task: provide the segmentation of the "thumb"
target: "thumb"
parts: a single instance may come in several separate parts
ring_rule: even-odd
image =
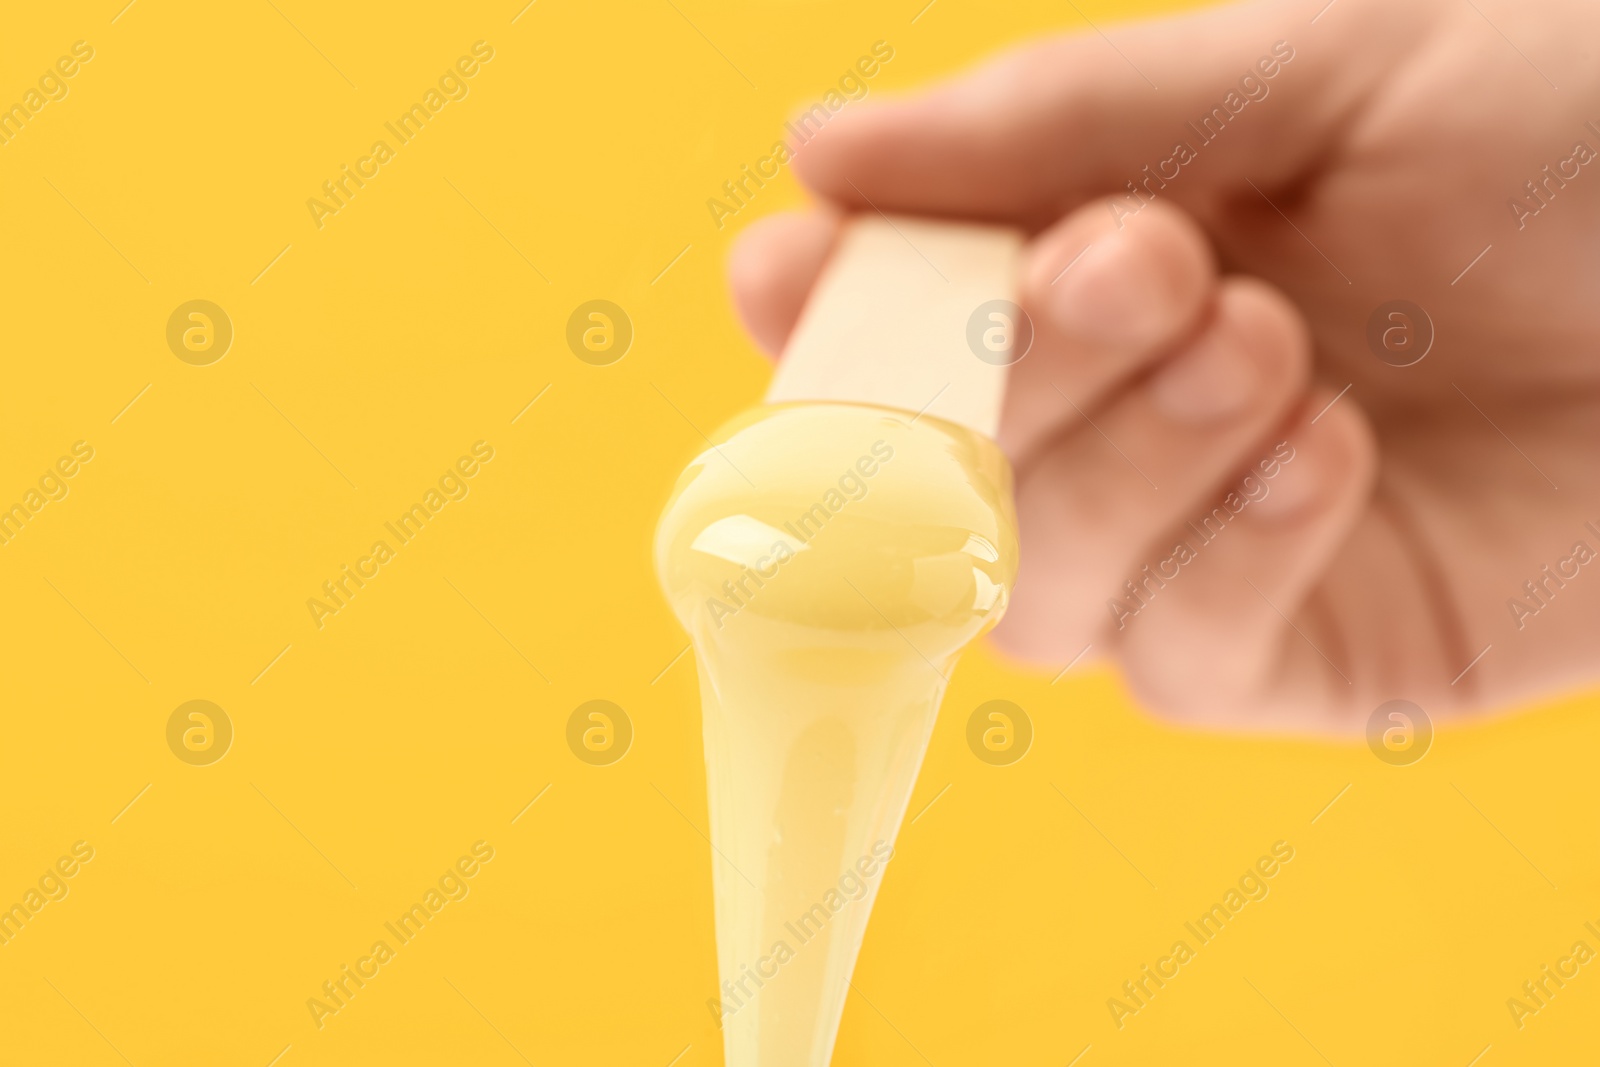
[[[1055,38],[1011,52],[966,76],[920,95],[843,111],[795,147],[797,173],[817,193],[852,208],[998,219],[1040,226],[1093,196],[1129,194],[1133,182],[1198,211],[1220,187],[1285,181],[1326,155],[1326,141],[1387,65],[1385,53],[1415,35],[1395,21],[1419,21],[1419,13],[1390,10],[1377,34],[1370,0],[1346,0],[1313,24],[1320,2],[1255,4]]]

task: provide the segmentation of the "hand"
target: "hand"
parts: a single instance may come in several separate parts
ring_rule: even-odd
[[[1575,687],[1600,674],[1600,254],[1599,63],[1581,44],[1600,37],[1595,4],[1345,0],[1232,8],[1046,41],[1005,56],[966,78],[910,99],[848,106],[796,152],[796,172],[830,207],[762,221],[744,235],[731,264],[735,298],[754,337],[779,350],[837,233],[837,210],[917,213],[1019,223],[1032,231],[1021,291],[1037,332],[1032,351],[1015,367],[1000,440],[1016,470],[1023,562],[1013,605],[995,638],[1014,654],[1060,666],[1084,650],[1113,658],[1146,705],[1189,722],[1307,730],[1355,730],[1387,699],[1411,699],[1436,718]],[[1427,315],[1379,316],[1373,345],[1368,319],[1394,299],[1414,301]]]

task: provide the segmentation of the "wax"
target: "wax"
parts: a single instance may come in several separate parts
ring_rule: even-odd
[[[672,606],[693,640],[701,684],[720,985],[709,1005],[723,1027],[727,1067],[826,1067],[870,913],[929,740],[946,683],[962,649],[1001,618],[1016,574],[1017,547],[1009,465],[991,439],[950,422],[873,406],[827,403],[758,407],[721,429],[681,477],[657,529],[656,568]]]

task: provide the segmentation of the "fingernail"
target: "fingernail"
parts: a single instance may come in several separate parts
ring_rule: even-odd
[[[1281,465],[1277,478],[1264,481],[1270,491],[1253,506],[1257,516],[1264,519],[1276,520],[1289,517],[1301,511],[1318,497],[1319,479],[1315,461],[1311,459],[1305,450],[1301,448],[1290,462]]]
[[[1200,424],[1211,422],[1236,413],[1245,407],[1252,397],[1258,378],[1255,364],[1238,346],[1213,332],[1205,335],[1186,351],[1158,371],[1148,387],[1152,404],[1161,413],[1178,422]]]
[[[1071,336],[1097,344],[1122,347],[1135,346],[1163,335],[1169,315],[1166,305],[1168,301],[1159,272],[1143,248],[1128,240],[1122,232],[1099,236],[1088,248],[1068,244],[1058,249],[1046,269],[1048,276],[1046,288],[1048,313],[1058,328]]]

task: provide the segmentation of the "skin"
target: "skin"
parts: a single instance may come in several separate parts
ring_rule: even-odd
[[[1600,10],[1592,3],[1341,0],[1311,21],[1321,3],[1240,6],[1043,41],[1002,56],[972,74],[912,97],[850,105],[796,152],[796,170],[822,206],[750,226],[730,258],[734,298],[753,337],[779,352],[848,212],[877,210],[1016,224],[1031,233],[1020,290],[1037,338],[1014,372],[1000,440],[1016,469],[1023,562],[1014,602],[995,639],[1014,656],[1059,668],[1084,650],[1115,662],[1143,705],[1182,722],[1269,730],[1358,731],[1382,702],[1410,699],[1437,722],[1579,688],[1600,675],[1600,558],[1555,585],[1540,569],[1572,558],[1577,541],[1599,553],[1600,439],[1600,159],[1552,191],[1536,217],[1509,207],[1546,165],[1564,164],[1580,140],[1600,152],[1600,58],[1581,42],[1600,39]],[[1436,339],[1421,362],[1399,368],[1376,358],[1366,326],[1378,305],[1400,297],[1426,308]],[[1254,469],[1258,495],[1208,544],[1192,528]],[[1182,540],[1196,553],[1132,615],[1124,584],[1163,564]],[[1198,151],[1150,200],[1130,199],[1126,184],[1170,157],[1179,138]],[[1206,145],[1191,128],[1250,73],[1252,100]],[[1282,40],[1294,53],[1268,80],[1255,65]],[[1282,441],[1294,456],[1260,477]]]

